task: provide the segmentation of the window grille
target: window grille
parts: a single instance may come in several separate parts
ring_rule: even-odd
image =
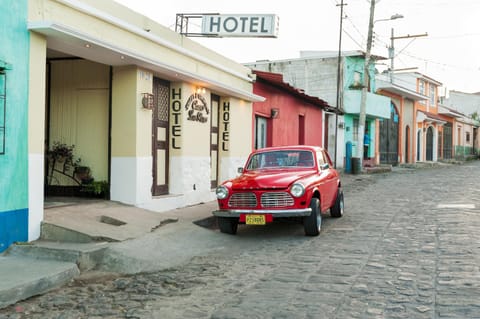
[[[4,155],[5,153],[6,126],[6,75],[5,70],[4,68],[0,68],[0,155]]]

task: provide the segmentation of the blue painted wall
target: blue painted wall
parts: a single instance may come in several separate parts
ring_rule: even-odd
[[[2,0],[2,10],[0,10],[0,38],[2,42],[0,53],[0,67],[4,67],[6,76],[5,154],[0,155],[0,253],[15,241],[28,241],[28,90],[29,68],[29,33],[27,29],[27,22],[28,4],[27,0]],[[4,111],[2,104],[0,110]]]

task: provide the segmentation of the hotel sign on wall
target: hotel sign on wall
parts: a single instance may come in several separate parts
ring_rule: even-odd
[[[202,15],[202,23],[201,34],[207,36],[230,37],[277,37],[278,35],[279,17],[273,14],[215,14],[211,15]]]

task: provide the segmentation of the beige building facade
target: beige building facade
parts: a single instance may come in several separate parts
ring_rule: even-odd
[[[264,99],[252,93],[253,77],[249,69],[228,59],[169,29],[110,0],[28,0],[28,28],[30,32],[29,128],[29,201],[31,230],[30,239],[38,238],[43,217],[44,189],[77,187],[80,183],[71,169],[62,164],[51,165],[45,155],[56,143],[72,146],[76,165],[88,166],[93,180],[107,183],[110,199],[160,212],[213,199],[216,184],[235,175],[237,167],[242,165],[252,148],[252,103]]]

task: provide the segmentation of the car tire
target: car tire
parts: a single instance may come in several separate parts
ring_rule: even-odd
[[[238,224],[238,220],[235,218],[221,217],[217,217],[217,221],[219,228],[222,233],[225,233],[235,235],[237,232]]]
[[[343,216],[344,212],[344,199],[343,192],[339,187],[334,205],[330,208],[330,213],[331,217],[335,218],[339,218]]]
[[[312,211],[310,216],[305,216],[303,219],[304,229],[306,237],[307,236],[318,236],[321,230],[322,216],[321,217],[320,206],[320,202],[318,198],[312,198],[310,204],[311,211]]]

